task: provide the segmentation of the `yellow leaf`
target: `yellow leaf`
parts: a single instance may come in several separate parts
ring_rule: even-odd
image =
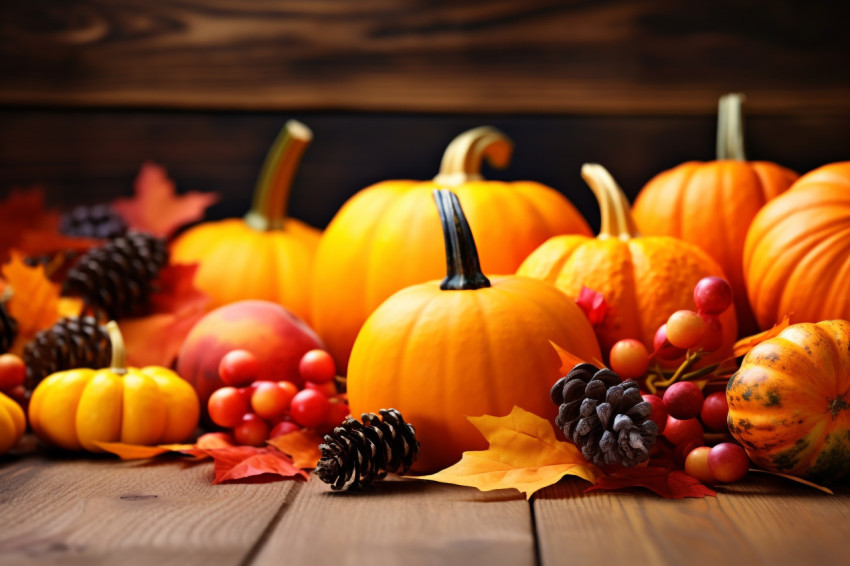
[[[51,282],[45,273],[44,266],[28,267],[19,252],[13,251],[9,262],[2,266],[2,273],[12,294],[7,306],[10,315],[18,321],[18,336],[12,349],[13,353],[20,354],[24,346],[38,331],[51,326],[60,318],[59,303],[60,286]]]
[[[733,354],[736,358],[744,355],[757,345],[762,342],[777,336],[779,333],[790,325],[790,317],[786,314],[784,318],[770,329],[738,340],[734,345]]]
[[[586,460],[575,445],[557,439],[549,421],[516,406],[509,415],[503,417],[485,416],[468,418],[489,442],[488,450],[464,452],[460,462],[435,474],[425,476],[421,479],[474,487],[482,491],[510,488],[517,489],[529,498],[535,492],[558,481],[566,475],[573,475],[594,483],[601,472]]]
[[[294,465],[300,468],[315,468],[321,457],[319,446],[323,441],[322,437],[313,429],[301,429],[272,439],[266,442],[279,450],[292,457]]]

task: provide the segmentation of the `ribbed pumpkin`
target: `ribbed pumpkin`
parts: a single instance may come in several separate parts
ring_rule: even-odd
[[[29,405],[29,419],[33,430],[38,437],[50,444],[68,450],[102,452],[97,442],[120,442],[132,444],[150,445],[185,441],[192,435],[198,424],[200,409],[197,396],[189,383],[167,368],[152,366],[139,369],[125,367],[126,355],[123,340],[115,322],[110,322],[107,327],[112,345],[112,361],[108,369],[75,369],[54,373],[43,380],[33,392]]]
[[[753,461],[768,470],[821,480],[833,480],[850,476],[850,322],[843,320],[832,320],[816,323],[802,323],[789,326],[778,335],[755,346],[745,357],[740,368],[727,384],[727,398],[729,406],[728,423],[733,436],[742,444]]]
[[[347,384],[351,411],[354,415],[386,408],[397,408],[414,427],[421,442],[421,455],[413,469],[430,472],[458,461],[463,451],[485,448],[487,444],[465,417],[508,414],[515,405],[551,419],[557,414],[547,392],[560,375],[560,361],[549,340],[588,361],[601,358],[599,348],[590,324],[576,304],[548,283],[514,276],[486,278],[480,269],[474,241],[456,195],[447,190],[435,191],[445,239],[447,275],[443,281],[433,281],[408,287],[391,296],[370,316],[357,337],[351,356]]]
[[[742,95],[730,94],[720,98],[718,119],[717,160],[709,162],[687,162],[661,173],[649,181],[639,194],[634,204],[634,218],[641,232],[648,235],[663,235],[676,237],[699,246],[720,264],[733,288],[740,331],[748,335],[756,330],[756,323],[748,303],[742,265],[744,243],[750,222],[765,203],[785,191],[798,176],[795,172],[771,162],[745,160],[741,111]]]
[[[334,357],[339,370],[344,373],[355,337],[370,313],[393,293],[410,285],[441,277],[445,259],[440,243],[439,221],[430,198],[434,188],[450,188],[456,192],[464,206],[477,240],[482,265],[486,273],[513,273],[527,254],[548,238],[561,233],[591,234],[587,223],[567,199],[553,189],[532,181],[508,183],[484,180],[479,172],[485,156],[493,166],[502,167],[507,164],[512,150],[512,143],[502,132],[490,127],[480,127],[461,134],[447,147],[439,173],[433,181],[394,180],[382,182],[362,190],[348,201],[334,217],[321,239],[315,262],[312,323]]]
[[[17,402],[0,392],[0,455],[4,454],[10,450],[20,441],[26,429],[26,420],[24,411]]]
[[[172,263],[201,263],[195,279],[196,286],[211,296],[210,309],[241,300],[254,299],[275,302],[284,306],[305,320],[309,319],[310,294],[313,259],[320,235],[320,231],[296,219],[287,217],[286,207],[293,177],[304,150],[312,138],[312,132],[304,125],[296,121],[288,121],[266,156],[256,187],[252,207],[244,219],[235,218],[201,224],[185,232],[171,246]]]
[[[612,309],[596,330],[604,353],[608,353],[612,345],[620,339],[631,338],[641,340],[651,352],[655,332],[675,310],[694,309],[693,288],[700,279],[708,275],[723,276],[723,271],[707,254],[694,245],[669,236],[640,236],[634,224],[626,198],[609,173],[600,165],[584,164],[581,174],[597,198],[601,213],[601,230],[596,238],[572,235],[555,236],[529,255],[516,274],[551,282],[574,300],[584,286],[601,293]],[[738,333],[734,309],[730,308],[720,316],[723,329],[723,345],[710,359],[719,359],[728,355]]]
[[[801,177],[789,191],[765,205],[752,222],[746,238],[743,265],[749,299],[760,326],[767,329],[788,314],[793,322],[816,322],[835,318],[850,319],[850,294],[847,283],[850,278],[850,161],[826,165]]]

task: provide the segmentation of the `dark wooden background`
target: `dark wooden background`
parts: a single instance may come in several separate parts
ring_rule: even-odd
[[[243,213],[266,148],[283,122],[294,116],[316,131],[296,181],[291,213],[321,227],[347,198],[362,187],[386,178],[429,178],[435,174],[444,145],[463,129],[487,123],[500,127],[515,140],[517,148],[511,168],[490,174],[497,179],[536,179],[567,193],[595,223],[595,208],[577,173],[583,161],[606,163],[631,196],[655,173],[687,159],[711,159],[714,151],[714,116],[717,95],[732,91],[746,92],[748,156],[780,162],[799,171],[850,157],[850,14],[847,2],[775,0],[647,1],[457,0],[343,0],[0,1],[0,195],[15,186],[43,185],[55,206],[102,201],[129,192],[140,162],[149,158],[166,166],[180,189],[219,190],[225,198],[209,212],[212,217]]]

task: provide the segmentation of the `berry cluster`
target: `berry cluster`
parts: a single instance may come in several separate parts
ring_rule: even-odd
[[[0,392],[11,398],[20,404],[25,407],[26,403],[26,392],[24,384],[26,373],[26,368],[25,364],[21,358],[11,353],[0,354]]]
[[[228,352],[219,363],[219,376],[226,386],[217,390],[210,396],[207,407],[210,418],[216,425],[232,430],[235,440],[243,445],[262,446],[268,440],[304,428],[316,428],[321,433],[328,432],[341,423],[350,414],[345,394],[338,394],[335,383],[336,371],[332,357],[324,350],[312,350],[304,354],[299,364],[299,372],[304,381],[303,390],[290,381],[255,381],[262,369],[256,357],[250,351],[239,349]]]

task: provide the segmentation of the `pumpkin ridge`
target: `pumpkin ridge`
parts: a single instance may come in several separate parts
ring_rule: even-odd
[[[679,166],[685,168],[681,174],[682,180],[674,179],[675,183],[668,180],[668,185],[681,185],[684,189],[683,199],[673,198],[669,200],[673,202],[674,209],[673,213],[669,215],[668,226],[663,233],[680,238],[684,234],[683,219],[684,203],[689,200],[689,195],[699,188],[696,184],[692,182],[700,170],[701,162],[688,162]],[[662,207],[666,207],[666,203],[661,202],[658,206]],[[702,199],[705,195],[699,194],[698,198]]]

